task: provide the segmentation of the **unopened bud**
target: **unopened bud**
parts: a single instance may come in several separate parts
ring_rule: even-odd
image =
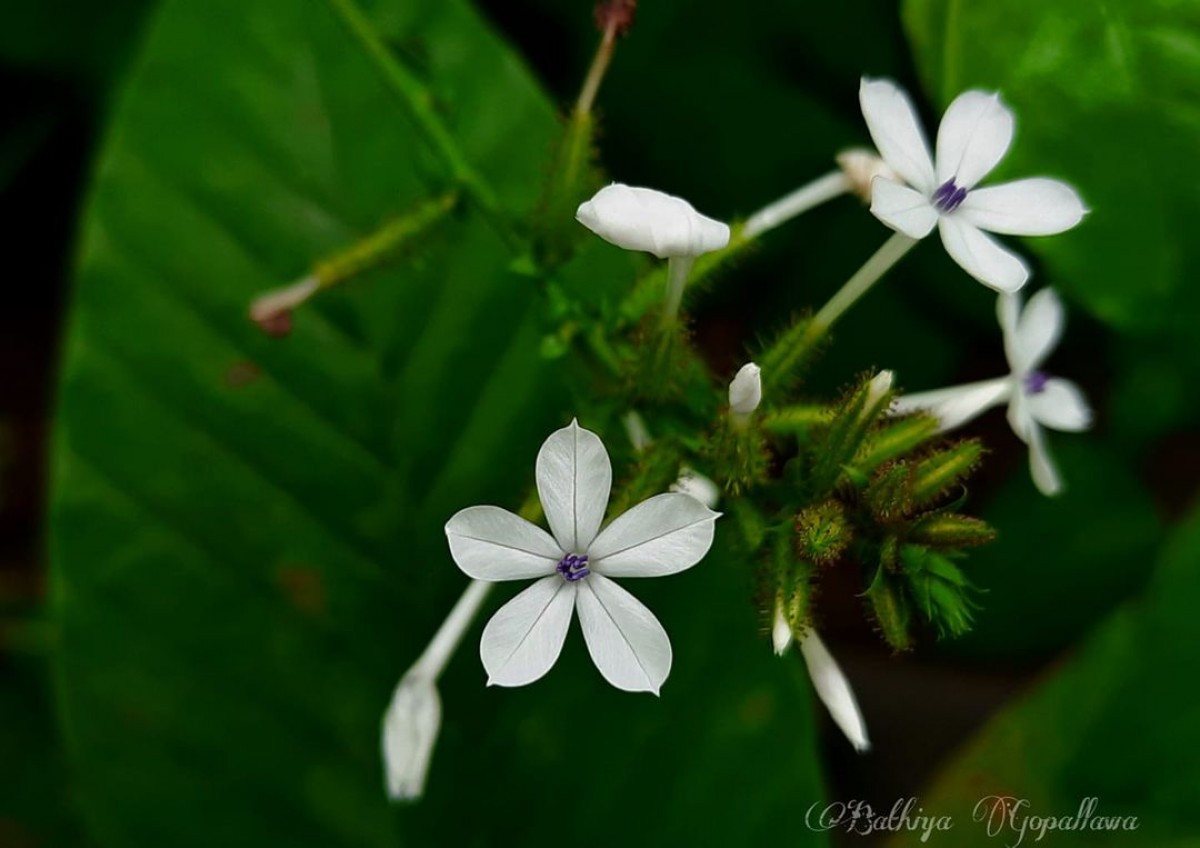
[[[954,513],[935,513],[919,520],[910,530],[909,537],[912,541],[944,548],[955,548],[970,547],[988,543],[995,539],[997,533],[987,523],[979,519]]]
[[[804,508],[796,516],[794,523],[797,553],[800,558],[821,566],[833,564],[840,558],[850,543],[852,532],[842,504],[834,500],[829,500]]]
[[[836,160],[851,186],[851,191],[865,203],[869,203],[871,199],[872,183],[875,178],[881,176],[898,183],[904,182],[873,150],[865,148],[853,148],[838,153]]]
[[[762,390],[761,371],[758,365],[752,362],[742,366],[729,385],[728,396],[731,411],[736,419],[745,420],[758,408],[762,399]]]
[[[282,338],[290,333],[292,326],[292,311],[309,299],[320,288],[320,280],[313,274],[288,286],[265,293],[254,300],[249,307],[249,317],[269,335]]]
[[[712,480],[689,467],[685,466],[680,469],[680,474],[677,480],[669,487],[670,491],[685,494],[693,498],[710,509],[714,509],[720,500],[720,489]]]
[[[687,201],[656,190],[614,183],[603,188],[578,208],[575,219],[602,238],[624,249],[649,252],[660,258],[691,257],[726,247],[731,234],[728,225],[698,213]]]
[[[916,465],[914,473],[912,492],[914,502],[919,505],[933,501],[970,474],[978,464],[983,452],[982,444],[977,440],[972,439],[959,442],[948,448],[936,452]]]
[[[594,18],[597,26],[602,33],[611,29],[616,36],[624,36],[633,24],[638,0],[599,0],[594,9]]]
[[[815,631],[810,630],[800,640],[800,647],[815,690],[836,724],[859,753],[866,752],[871,748],[862,715],[852,690],[846,677]]]
[[[778,599],[775,606],[772,628],[772,641],[775,654],[782,656],[790,646],[793,640],[793,632],[785,612],[785,605],[782,599]]]
[[[399,682],[384,718],[382,740],[388,794],[391,799],[409,801],[419,799],[423,793],[432,754],[440,729],[441,717],[440,699],[434,680],[425,674],[410,672]]]

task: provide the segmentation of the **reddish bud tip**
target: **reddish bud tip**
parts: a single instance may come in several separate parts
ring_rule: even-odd
[[[285,338],[291,333],[293,325],[293,318],[291,310],[276,312],[272,314],[253,318],[259,327],[268,335],[275,338]]]
[[[634,22],[637,0],[599,0],[594,9],[594,14],[597,27],[603,32],[607,32],[611,28],[616,36],[622,36],[626,34]]]

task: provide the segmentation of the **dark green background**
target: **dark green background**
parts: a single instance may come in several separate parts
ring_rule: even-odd
[[[278,0],[90,4],[59,0],[0,12],[0,56],[9,100],[0,135],[0,194],[10,302],[0,319],[4,468],[0,566],[0,764],[0,845],[740,844],[769,838],[824,845],[802,820],[813,801],[865,797],[881,809],[908,794],[961,822],[945,844],[993,844],[968,825],[973,800],[996,789],[1030,798],[1039,812],[1072,813],[1085,794],[1142,817],[1143,829],[1111,844],[1190,844],[1197,827],[1196,580],[1200,541],[1189,513],[1200,463],[1194,381],[1200,366],[1194,223],[1200,199],[1200,4],[1193,2],[916,2],[780,3],[749,7],[661,0],[644,4],[600,94],[602,160],[612,178],[681,193],[708,214],[732,219],[828,169],[835,151],[867,140],[855,98],[860,74],[893,76],[914,91],[929,124],[962,87],[999,88],[1019,115],[1016,145],[997,176],[1054,175],[1075,182],[1094,211],[1077,232],[1027,243],[1041,282],[1061,288],[1072,310],[1069,334],[1050,366],[1083,384],[1099,413],[1094,433],[1052,439],[1071,489],[1055,503],[1035,495],[1020,447],[997,412],[973,426],[993,450],[970,501],[1003,535],[966,564],[984,603],[972,635],[893,660],[870,632],[850,579],[832,578],[822,598],[822,630],[859,690],[877,750],[858,759],[815,711],[801,665],[771,659],[746,568],[719,545],[701,569],[634,587],[672,634],[677,663],[660,701],[607,689],[574,634],[553,673],[527,690],[486,690],[470,637],[444,679],[445,723],[424,803],[393,809],[384,803],[376,734],[387,694],[464,584],[445,552],[440,523],[458,506],[489,501],[517,506],[543,435],[572,414],[557,367],[538,358],[543,313],[493,226],[476,214],[461,215],[414,258],[319,299],[284,342],[267,339],[243,318],[247,300],[449,183],[443,157],[427,143],[327,2]],[[596,41],[588,4],[392,1],[367,4],[373,26],[417,78],[466,157],[515,215],[533,207],[556,131],[555,108],[570,102]],[[927,243],[847,318],[809,388],[830,393],[867,367],[892,367],[915,390],[1003,373],[991,298]],[[696,305],[698,340],[716,369],[728,370],[787,313],[823,301],[887,234],[854,200],[843,199],[776,233]],[[615,256],[594,245],[574,280],[606,288]],[[1050,844],[1097,844],[1059,833]]]

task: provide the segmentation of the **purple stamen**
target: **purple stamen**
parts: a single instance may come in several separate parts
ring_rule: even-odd
[[[568,582],[576,582],[588,576],[590,572],[587,555],[567,554],[561,559],[556,568],[557,572]]]
[[[933,205],[940,211],[944,213],[950,213],[956,210],[966,198],[968,189],[957,187],[952,178],[937,188],[932,197]]]
[[[1045,390],[1049,377],[1046,373],[1039,371],[1032,371],[1024,378],[1024,386],[1027,394],[1039,394]]]

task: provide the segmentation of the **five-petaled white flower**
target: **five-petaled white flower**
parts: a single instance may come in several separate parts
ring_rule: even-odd
[[[1023,179],[984,188],[975,187],[999,162],[1009,149],[1014,129],[1014,116],[995,93],[971,90],[959,95],[949,106],[938,129],[936,157],[932,159],[916,113],[906,93],[890,81],[863,78],[860,89],[860,103],[870,134],[887,165],[908,183],[908,187],[881,175],[872,180],[871,212],[890,227],[916,240],[926,237],[936,225],[949,255],[974,278],[998,291],[1015,292],[1025,284],[1029,271],[1023,260],[984,232],[1026,236],[1053,235],[1075,227],[1087,211],[1074,189],[1061,181],[1044,178]]]
[[[536,681],[548,671],[559,656],[574,610],[578,613],[587,647],[599,671],[612,686],[628,691],[658,692],[669,673],[673,654],[666,632],[652,613],[611,578],[663,576],[685,570],[703,559],[712,544],[717,514],[686,493],[665,493],[647,499],[600,529],[610,494],[612,471],[609,457],[599,436],[573,423],[555,432],[544,442],[536,461],[536,484],[552,535],[509,511],[491,505],[465,508],[450,519],[445,528],[454,561],[469,577],[489,581],[541,578],[502,607],[485,626],[479,651],[491,685],[520,686]]]
[[[1060,300],[1052,289],[1044,289],[1033,296],[1022,310],[1019,295],[1001,295],[998,302],[998,315],[1011,374],[1005,377],[939,390],[899,397],[894,408],[897,413],[927,410],[939,419],[942,431],[954,428],[972,419],[984,411],[1001,403],[1008,402],[1008,419],[1015,433],[1029,445],[1031,472],[1038,489],[1046,495],[1058,494],[1062,488],[1061,480],[1047,449],[1042,427],[1071,432],[1085,431],[1091,424],[1091,410],[1079,388],[1071,381],[1047,376],[1040,368],[1060,339],[1065,323],[1065,313]]]

